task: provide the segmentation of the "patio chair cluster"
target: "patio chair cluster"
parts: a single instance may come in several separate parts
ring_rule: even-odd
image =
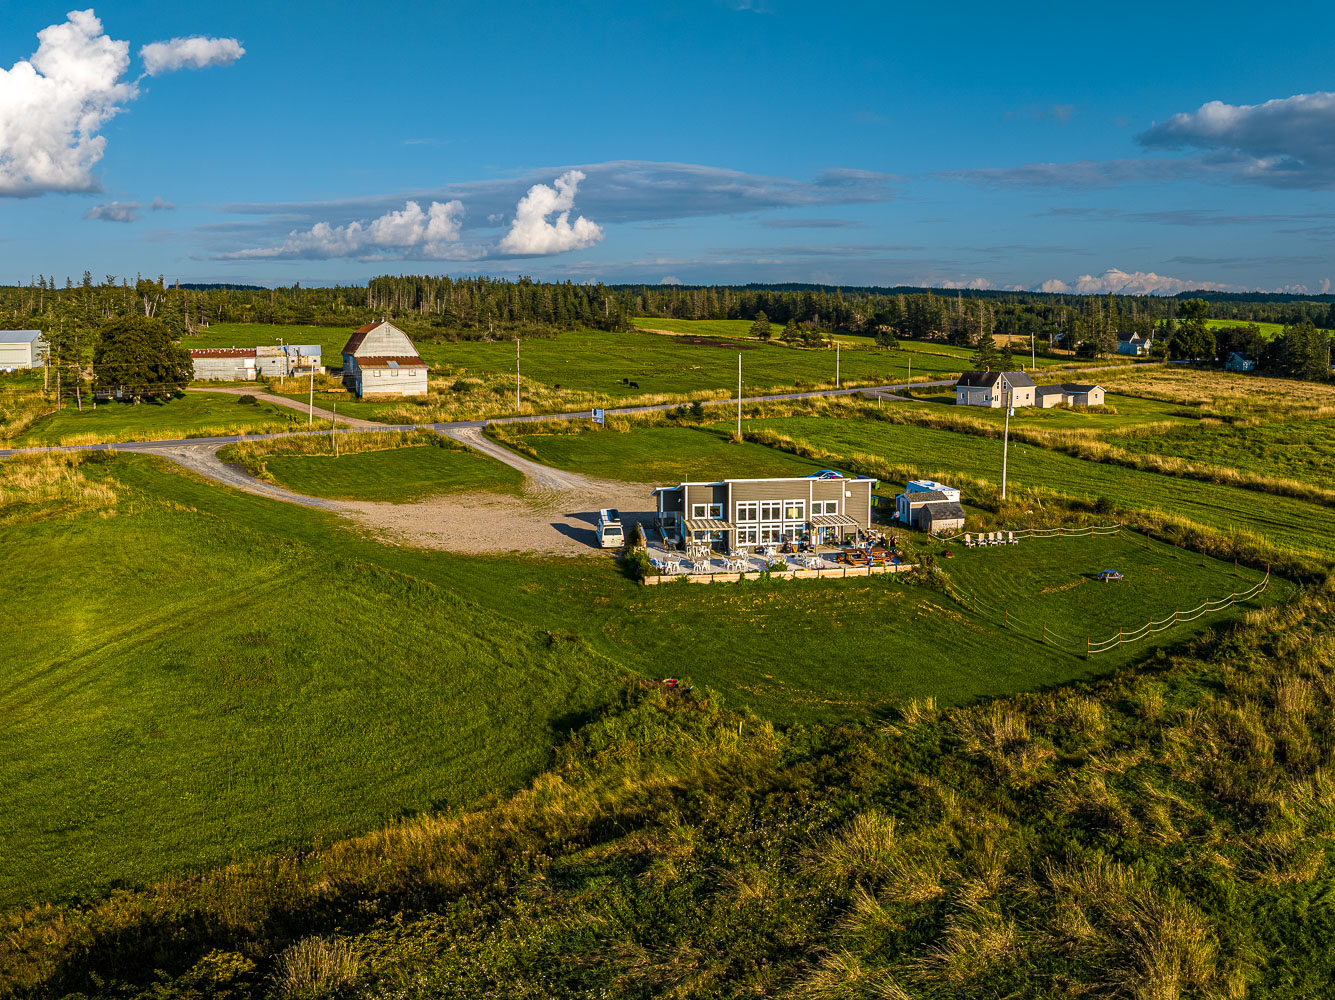
[[[1013,531],[1003,532],[998,531],[978,533],[976,540],[968,532],[964,536],[964,545],[968,548],[1007,544],[1011,545],[1018,544]]]

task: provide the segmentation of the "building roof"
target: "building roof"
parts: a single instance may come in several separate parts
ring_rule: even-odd
[[[933,519],[950,519],[954,518],[963,519],[966,515],[960,502],[949,501],[949,502],[931,504],[926,510]]]
[[[1149,338],[1135,332],[1119,332],[1117,335],[1120,342],[1132,342],[1149,343]]]
[[[1096,389],[1102,388],[1096,384],[1067,384],[1063,387],[1069,392],[1074,393],[1087,393]]]
[[[709,518],[703,519],[686,519],[684,523],[686,530],[690,532],[706,531],[710,532],[723,531],[731,531],[735,529],[735,525],[725,520]]]
[[[940,491],[921,491],[902,494],[911,504],[949,502],[953,502],[949,496],[945,493]]]
[[[351,336],[345,345],[341,353],[345,354],[355,354],[355,352],[361,345],[367,334],[388,322],[384,320],[380,320],[365,325],[357,329]]]
[[[859,527],[860,523],[852,516],[837,514],[835,515],[813,515],[810,523],[816,527]]]
[[[651,491],[651,495],[661,492],[670,492],[678,490],[686,486],[722,486],[733,483],[780,482],[806,483],[810,480],[824,478],[820,472],[809,476],[793,477],[777,477],[739,478],[711,481],[685,481],[672,486],[658,487]],[[847,483],[870,483],[875,484],[880,481],[872,477],[859,475],[854,477],[842,476],[837,477]],[[364,359],[358,359],[359,363]]]
[[[383,368],[387,369],[420,368],[427,367],[420,357],[412,356],[389,356],[373,357],[356,357],[357,365],[362,368]]]
[[[42,336],[42,331],[38,330],[0,330],[0,343],[30,343],[35,341]]]
[[[1059,395],[1063,394],[1067,391],[1065,386],[1060,384],[1053,384],[1051,385],[1044,385],[1036,387],[1036,394],[1040,396],[1053,395]]]
[[[231,348],[229,349],[191,349],[189,352],[192,358],[256,358],[256,350],[252,348],[247,349],[239,348]]]
[[[1003,375],[1012,387],[1031,387],[1035,384],[1027,373],[1014,371],[1008,372],[994,371],[973,371],[963,373],[956,385],[971,388],[992,388]]]

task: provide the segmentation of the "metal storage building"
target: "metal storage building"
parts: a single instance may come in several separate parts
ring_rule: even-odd
[[[0,330],[0,369],[22,368],[26,369],[40,367],[45,363],[47,351],[47,343],[41,331],[37,330]]]

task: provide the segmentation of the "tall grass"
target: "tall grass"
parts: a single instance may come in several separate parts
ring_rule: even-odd
[[[47,453],[17,456],[0,463],[0,525],[68,516],[94,511],[107,515],[113,514],[117,498],[117,490],[104,478],[92,479],[86,474],[88,469],[101,466],[111,459],[108,453]]]

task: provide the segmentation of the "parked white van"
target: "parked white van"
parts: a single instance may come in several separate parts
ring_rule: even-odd
[[[621,547],[625,540],[619,512],[615,509],[602,509],[599,513],[597,532],[600,547],[607,548]]]

